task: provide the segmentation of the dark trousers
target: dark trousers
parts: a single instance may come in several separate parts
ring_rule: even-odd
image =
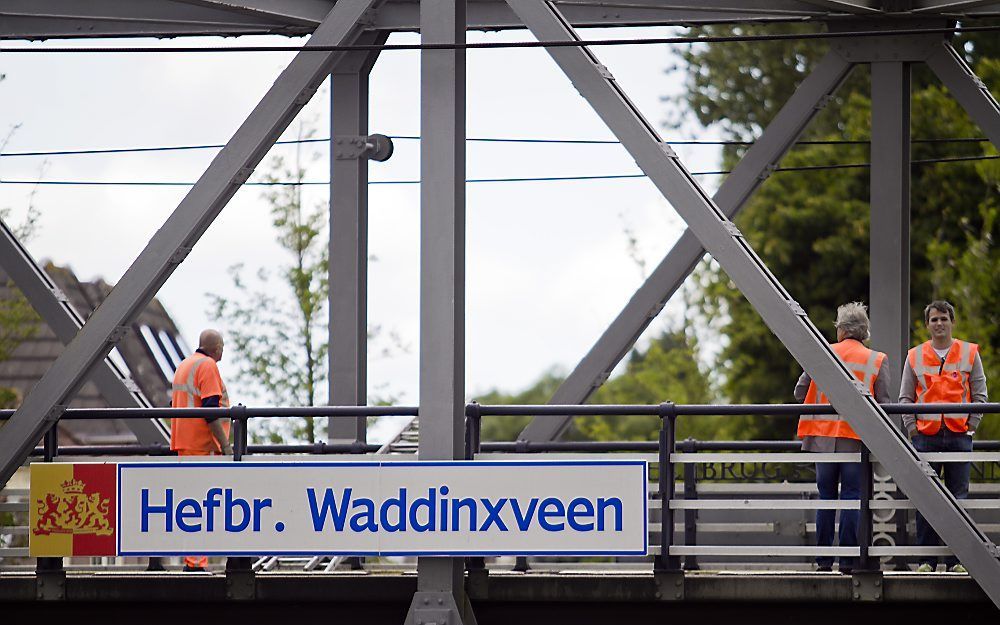
[[[816,463],[816,481],[821,500],[859,500],[861,484],[861,463]],[[839,547],[858,546],[858,538],[859,510],[840,510]],[[817,546],[833,546],[836,509],[819,509],[816,515]],[[816,557],[817,566],[824,567],[832,566],[834,558],[829,556]],[[840,557],[840,567],[854,567],[857,559],[853,557]]]
[[[916,449],[921,452],[972,452],[972,438],[964,433],[954,433],[943,426],[935,436],[928,436],[918,433],[913,437],[913,443]],[[947,489],[958,499],[966,499],[968,495],[971,466],[971,462],[954,462],[942,463],[930,463],[934,470],[941,474],[943,469],[943,479]],[[916,521],[917,545],[922,546],[939,546],[941,542],[937,534],[923,516],[917,511]],[[937,556],[920,556],[919,563],[936,567],[938,560]],[[945,560],[945,566],[950,567],[958,563],[958,559],[949,555]]]

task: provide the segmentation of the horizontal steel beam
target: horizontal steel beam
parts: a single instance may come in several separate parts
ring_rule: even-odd
[[[871,15],[883,13],[880,0],[805,0],[806,3],[815,6],[834,11],[851,14]]]
[[[914,0],[911,11],[915,13],[964,13],[972,9],[978,9],[997,5],[996,0]]]
[[[0,6],[0,39],[28,39],[106,37],[165,37],[207,35],[275,34],[297,36],[311,33],[334,5],[332,0],[89,0],[5,0]],[[659,0],[620,0],[608,2],[563,4],[564,15],[576,26],[683,24],[757,20],[805,20],[845,13],[836,7],[824,7],[798,0],[716,0],[696,3],[666,2]],[[489,30],[523,28],[523,24],[501,0],[469,1],[468,28]],[[415,31],[419,30],[419,3],[415,0],[396,0],[367,17],[369,29]]]

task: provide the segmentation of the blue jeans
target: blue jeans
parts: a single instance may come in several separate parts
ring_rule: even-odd
[[[816,481],[821,500],[859,500],[861,484],[861,465],[857,463],[816,463]],[[843,547],[850,546],[858,546],[858,538],[859,510],[840,510],[839,545]],[[819,509],[816,515],[817,546],[833,546],[836,509]],[[835,558],[828,556],[821,556],[816,558],[817,565],[821,567],[831,567]],[[854,567],[857,559],[853,557],[840,557],[840,567]]]
[[[928,436],[918,433],[913,437],[913,443],[916,449],[921,452],[972,452],[972,437],[964,433],[954,433],[943,426],[935,436]],[[941,474],[943,465],[943,478],[946,487],[956,499],[966,499],[968,495],[971,466],[971,462],[943,463],[930,463],[934,470]],[[917,511],[916,519],[917,545],[922,546],[937,546],[941,544],[937,534],[923,516]],[[936,556],[920,556],[920,563],[936,567],[938,560]],[[949,555],[945,560],[945,566],[950,567],[958,563],[958,559]]]

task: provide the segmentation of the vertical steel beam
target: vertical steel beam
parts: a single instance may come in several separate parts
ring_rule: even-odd
[[[365,405],[367,401],[367,321],[368,213],[368,160],[357,151],[343,149],[353,141],[368,134],[369,76],[379,52],[358,51],[346,54],[331,73],[330,217],[329,266],[329,404],[334,405]],[[328,419],[328,441],[335,442],[366,441],[366,417],[354,419]],[[385,42],[388,33],[367,33],[357,41],[362,44],[380,44]]]
[[[340,0],[306,44],[306,49],[298,53],[160,229],[154,235],[143,251],[97,310],[33,389],[0,433],[0,484],[5,484],[28,455],[43,433],[56,422],[65,409],[67,400],[83,383],[92,367],[106,356],[127,330],[127,324],[149,301],[203,234],[229,200],[252,173],[255,167],[328,75],[342,53],[307,49],[313,46],[335,46],[353,41],[364,28],[358,22],[378,0]]]
[[[4,223],[0,219],[0,265],[39,315],[63,344],[69,344],[85,322],[65,296]],[[109,359],[105,359],[94,367],[89,377],[111,407],[151,407],[150,403],[131,378]],[[125,424],[133,433],[141,445],[166,444],[169,438],[166,428],[157,420],[126,419]]]
[[[664,196],[670,202],[787,349],[822,388],[848,422],[971,573],[993,602],[1000,607],[1000,552],[962,508],[927,463],[922,460],[870,394],[865,394],[806,314],[769,271],[739,231],[698,184],[619,87],[611,74],[585,46],[547,48],[549,53]],[[581,41],[552,3],[535,0],[507,0],[539,41]]]
[[[979,126],[994,145],[1000,150],[1000,105],[983,82],[966,63],[959,52],[948,42],[943,42],[939,48],[927,58],[926,62],[972,119]]]
[[[601,385],[704,256],[705,249],[690,229],[685,229],[680,238],[586,355],[554,393],[549,403],[563,405],[582,403]],[[720,209],[731,219],[736,215],[850,73],[852,65],[839,54],[831,50],[817,65],[811,74],[807,76],[717,191],[714,198]],[[557,439],[571,423],[572,416],[535,418],[518,437],[523,440],[544,441]]]
[[[421,423],[419,454],[421,460],[462,459],[464,446],[465,302],[465,96],[466,67],[464,50],[421,50],[421,184],[420,391],[419,412]],[[465,43],[465,0],[421,0],[421,43]]]
[[[872,62],[871,68],[872,109],[871,114],[870,233],[870,291],[872,346],[888,355],[890,373],[889,388],[896,389],[900,381],[894,376],[901,371],[910,341],[910,143],[910,64],[901,62]],[[901,417],[892,417],[897,426],[901,424]]]
[[[420,345],[419,460],[448,460],[464,458],[465,352],[465,214],[466,64],[465,51],[460,49],[421,50],[420,104],[421,108]],[[474,621],[465,599],[462,558],[418,558],[418,589],[407,617],[407,623],[442,622],[433,614],[423,614],[440,599],[454,619]],[[466,0],[420,0],[421,43],[428,44],[460,44],[466,41]]]

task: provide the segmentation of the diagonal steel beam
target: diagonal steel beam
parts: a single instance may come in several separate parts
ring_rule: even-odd
[[[988,88],[967,64],[959,52],[948,42],[943,42],[925,61],[975,123],[980,127],[996,148],[1000,149],[1000,106]]]
[[[1,219],[0,221],[0,265],[32,306],[63,344],[70,343],[85,322],[58,287],[38,264]],[[111,407],[151,407],[151,404],[134,383],[112,360],[106,358],[92,369],[90,378]],[[168,442],[167,430],[156,420],[129,419],[124,422],[134,434],[139,442],[145,445]]]
[[[886,414],[836,357],[827,342],[802,309],[774,277],[734,225],[691,176],[617,84],[608,70],[584,47],[549,48],[548,52],[629,152],[639,166],[683,218],[773,332],[818,384],[823,387],[834,405],[949,546],[996,605],[1000,606],[1000,562],[997,547],[983,534],[929,466],[890,421]],[[538,40],[581,40],[552,4],[537,0],[507,0]]]
[[[548,403],[562,405],[582,403],[606,381],[609,375],[702,259],[706,251],[690,229],[686,229],[676,243],[593,346],[553,395]],[[852,65],[836,52],[830,51],[803,81],[726,179],[713,198],[721,210],[731,219],[739,212],[815,116],[825,105],[850,73]],[[556,440],[572,422],[572,416],[554,418],[536,417],[520,435],[520,439],[534,441]]]
[[[149,301],[203,234],[229,200],[252,173],[255,167],[328,75],[342,53],[307,50],[311,46],[337,46],[353,41],[363,29],[358,20],[380,0],[340,0],[309,40],[305,50],[298,53],[164,224],[154,235],[143,251],[83,328],[28,395],[0,433],[0,484],[5,484],[28,455],[36,442],[58,419],[64,410],[66,401],[82,384],[91,368],[106,355],[126,331],[128,321]]]

